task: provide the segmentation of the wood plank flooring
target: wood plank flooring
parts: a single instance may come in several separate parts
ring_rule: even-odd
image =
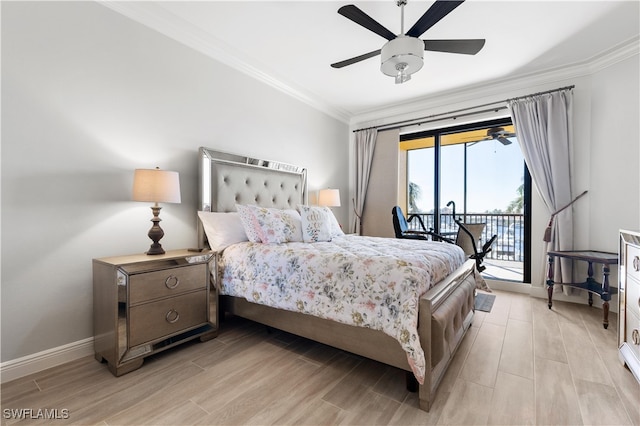
[[[507,292],[494,292],[497,296],[491,313],[478,312],[441,385],[431,411],[427,413],[418,409],[417,394],[406,392],[404,372],[354,355],[236,318],[225,320],[219,337],[209,342],[192,342],[164,352],[146,360],[142,368],[119,378],[114,378],[104,365],[89,357],[2,385],[2,424],[29,423],[53,423],[45,420],[17,418],[9,410],[32,409],[32,417],[37,417],[38,409],[58,410],[59,418],[53,424],[133,425],[294,424],[322,425],[331,424],[390,425],[431,424],[515,425],[544,424],[640,425],[640,387],[629,371],[621,365],[617,357],[616,314],[612,312],[609,330],[604,330],[601,323],[602,310],[556,301],[550,311],[544,300]]]

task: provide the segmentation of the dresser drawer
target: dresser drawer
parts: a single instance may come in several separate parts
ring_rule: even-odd
[[[163,270],[131,275],[129,279],[129,300],[131,305],[168,296],[171,296],[188,291],[205,288],[207,280],[206,273],[208,267],[204,264],[196,264],[187,266],[171,268]]]
[[[626,300],[626,307],[627,311],[634,314],[640,318],[640,282],[629,275],[626,284],[626,292],[625,296]]]
[[[640,317],[634,314],[627,313],[626,320],[626,336],[625,340],[627,344],[633,353],[636,359],[640,360]]]
[[[170,298],[136,306],[130,308],[129,327],[129,345],[133,346],[159,339],[178,332],[201,325],[207,322],[207,292],[204,288],[202,291],[197,291]]]
[[[627,272],[627,276],[635,278],[638,281],[640,281],[640,248],[632,245],[627,245],[627,252],[626,261],[625,263]]]

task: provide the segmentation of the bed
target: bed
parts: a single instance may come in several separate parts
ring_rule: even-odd
[[[443,243],[344,235],[329,210],[307,205],[306,170],[301,167],[201,148],[199,155],[200,173],[198,233],[201,245],[211,248],[216,254],[212,277],[214,287],[220,292],[220,312],[235,315],[372,359],[407,371],[408,383],[417,385],[421,410],[429,411],[438,386],[463,337],[473,321],[475,290],[479,282],[473,260],[468,260],[457,246]],[[275,233],[271,220],[279,224]]]

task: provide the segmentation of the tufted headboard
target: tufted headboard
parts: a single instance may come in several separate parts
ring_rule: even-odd
[[[199,150],[199,199],[198,210],[202,211],[225,212],[235,211],[235,204],[252,204],[266,207],[285,208],[291,208],[296,209],[297,204],[307,204],[307,177],[305,168],[288,164],[267,160],[256,159],[241,155],[226,153],[202,147]],[[198,232],[200,243],[204,240],[200,223]]]

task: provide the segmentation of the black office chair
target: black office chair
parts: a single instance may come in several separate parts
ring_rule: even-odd
[[[393,224],[396,238],[423,240],[428,240],[429,231],[426,230],[422,218],[418,215],[413,214],[409,216],[408,221],[405,217],[402,210],[399,206],[394,206],[392,209]],[[409,225],[413,220],[417,220],[421,229],[422,230],[413,230],[409,229]]]
[[[492,246],[498,235],[493,235],[489,240],[484,243],[480,249],[478,247],[479,242],[486,225],[485,223],[468,224],[463,222],[460,218],[456,218],[455,206],[455,202],[451,201],[446,206],[452,206],[452,211],[454,220],[458,226],[458,231],[455,240],[449,238],[435,233],[431,228],[428,233],[435,239],[455,244],[461,247],[467,256],[476,261],[476,267],[479,272],[485,271],[486,267],[482,264],[485,256],[492,250]]]

